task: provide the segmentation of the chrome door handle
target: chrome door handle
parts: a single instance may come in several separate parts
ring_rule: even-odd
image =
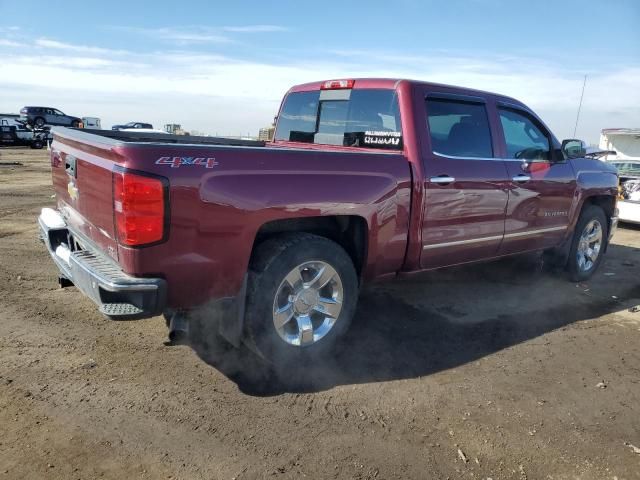
[[[430,182],[432,183],[439,184],[443,185],[448,184],[455,182],[455,178],[448,176],[436,176],[430,178]]]
[[[515,182],[519,183],[523,183],[527,182],[531,180],[531,177],[527,175],[520,174],[515,176],[511,179]]]

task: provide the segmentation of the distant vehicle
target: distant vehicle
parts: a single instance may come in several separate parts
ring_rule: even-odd
[[[113,125],[111,130],[139,129],[153,129],[153,125],[149,123],[139,122],[129,122],[129,123],[121,125]]]
[[[150,133],[161,134],[169,135],[169,133],[165,131],[151,128],[123,128],[125,129],[121,129],[118,131],[125,132]]]
[[[84,128],[101,129],[101,119],[96,117],[82,117],[82,121],[84,125]]]
[[[35,149],[40,149],[45,146],[49,133],[47,129],[38,130],[36,131],[26,128],[25,125],[18,122],[11,118],[2,118],[0,121],[0,145],[9,146],[28,146]]]
[[[26,106],[21,109],[20,114],[20,120],[40,128],[44,127],[46,125],[72,127],[77,128],[82,126],[82,119],[74,116],[67,115],[55,108],[47,107]]]
[[[610,160],[607,162],[617,168],[620,180],[619,197],[617,205],[619,210],[619,220],[622,222],[640,224],[640,160],[626,159],[628,160]]]

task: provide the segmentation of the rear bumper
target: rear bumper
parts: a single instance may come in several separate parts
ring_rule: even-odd
[[[42,239],[64,278],[70,281],[97,304],[102,314],[115,319],[128,319],[147,318],[161,314],[165,308],[166,294],[166,283],[164,279],[134,277],[122,272],[118,266],[99,252],[88,249],[72,251],[69,245],[74,245],[73,234],[68,228],[62,216],[55,210],[45,207],[38,219]]]

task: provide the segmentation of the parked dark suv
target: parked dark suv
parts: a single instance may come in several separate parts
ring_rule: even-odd
[[[80,118],[64,114],[64,113],[57,109],[49,107],[26,106],[21,109],[20,114],[20,120],[25,121],[30,125],[34,125],[38,127],[42,127],[46,125],[74,127],[76,128],[82,126],[82,121]]]
[[[153,125],[148,123],[138,122],[129,122],[129,123],[121,125],[114,125],[112,126],[112,130],[132,129],[153,129]]]

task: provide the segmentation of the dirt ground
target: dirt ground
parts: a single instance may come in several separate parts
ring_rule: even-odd
[[[301,392],[276,379],[252,354],[210,341],[187,346],[165,346],[166,329],[162,318],[131,322],[108,321],[74,288],[58,289],[54,264],[38,239],[35,221],[41,207],[53,204],[47,151],[0,148],[0,478],[111,479],[154,478],[192,479],[315,478],[398,479],[414,478],[523,479],[640,479],[640,438],[640,313],[631,308],[640,304],[640,228],[620,228],[600,270],[590,282],[578,285],[543,270],[537,255],[419,275],[412,279],[370,286],[363,291],[352,329],[333,359],[305,373],[313,386]]]

